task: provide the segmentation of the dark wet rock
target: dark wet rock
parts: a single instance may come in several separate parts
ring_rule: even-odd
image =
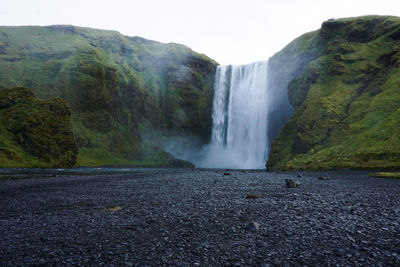
[[[253,221],[252,221],[246,225],[246,230],[249,231],[255,232],[259,231],[260,227],[258,223]]]
[[[319,175],[318,180],[330,180],[328,177],[320,176]]]
[[[231,173],[227,172],[225,172],[224,175],[231,175]]]
[[[298,174],[297,177],[300,178],[303,176],[300,174]]]
[[[245,198],[248,199],[256,199],[261,198],[261,196],[256,194],[248,194],[248,196],[247,194]]]
[[[285,179],[285,187],[288,188],[298,188],[302,185],[300,183],[291,179]]]

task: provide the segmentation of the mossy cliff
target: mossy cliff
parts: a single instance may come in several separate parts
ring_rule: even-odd
[[[270,62],[279,62],[280,75],[283,76],[281,89],[287,89],[289,100],[295,110],[291,118],[284,126],[279,136],[272,142],[267,168],[271,170],[353,168],[400,168],[400,17],[365,16],[327,21],[323,23],[321,29],[301,36],[271,58]]]
[[[181,45],[160,43],[137,37],[128,37],[116,32],[69,26],[30,27],[0,27],[0,86],[6,88],[21,86],[31,88],[38,97],[45,99],[60,97],[66,100],[72,109],[72,126],[79,148],[78,165],[124,164],[157,165],[170,165],[172,156],[145,142],[145,132],[172,132],[183,135],[190,134],[198,136],[205,144],[208,140],[211,130],[211,121],[213,86],[216,62]],[[158,138],[164,138],[161,133]]]
[[[23,87],[4,89],[0,90],[0,122],[2,127],[0,127],[0,166],[15,167],[70,167],[76,164],[78,149],[72,130],[70,118],[71,114],[71,110],[65,100],[58,98],[43,100],[37,98],[31,90]]]

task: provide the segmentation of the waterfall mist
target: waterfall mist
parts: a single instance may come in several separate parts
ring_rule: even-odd
[[[289,119],[293,113],[293,108],[288,100],[287,93],[288,79],[281,75],[286,70],[278,69],[276,65],[273,69],[266,60],[245,65],[230,65],[217,67],[214,85],[214,92],[212,118],[213,123],[210,144],[203,146],[199,139],[193,136],[172,135],[159,145],[165,150],[178,158],[190,161],[198,167],[208,168],[257,169],[265,169],[271,143],[279,134],[283,126]],[[156,142],[160,143],[159,137]]]
[[[267,159],[269,143],[268,136],[268,109],[271,99],[269,96],[268,79],[268,61],[263,61],[245,65],[240,65],[218,66],[216,74],[214,90],[213,111],[212,117],[213,123],[211,143],[206,147],[205,156],[202,162],[198,163],[199,167],[218,168],[232,168],[255,169],[265,168],[265,163]]]

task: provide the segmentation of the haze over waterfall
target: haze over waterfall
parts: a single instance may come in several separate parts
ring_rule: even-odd
[[[202,167],[217,168],[237,168],[254,169],[265,168],[268,152],[268,106],[269,102],[268,77],[268,61],[262,61],[246,65],[238,65],[218,66],[215,81],[212,120],[213,118],[212,138],[207,151],[208,156]]]

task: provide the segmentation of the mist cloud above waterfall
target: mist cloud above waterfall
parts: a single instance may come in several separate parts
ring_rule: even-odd
[[[327,1],[310,0],[306,1],[285,0],[277,1],[251,0],[204,0],[200,1],[174,0],[165,1],[161,0],[134,1],[120,0],[110,1],[106,0],[86,1],[71,0],[67,1],[41,0],[34,1],[28,0],[3,0],[0,6],[0,25],[43,25],[66,24],[112,30],[116,30],[127,36],[138,36],[163,42],[172,42],[184,44],[199,52],[203,53],[222,64],[240,64],[267,59],[282,48],[293,39],[306,32],[318,29],[323,21],[333,17],[338,18],[371,14],[384,15],[400,15],[400,5],[398,0],[383,0],[379,1],[365,0],[345,1],[347,0]]]

